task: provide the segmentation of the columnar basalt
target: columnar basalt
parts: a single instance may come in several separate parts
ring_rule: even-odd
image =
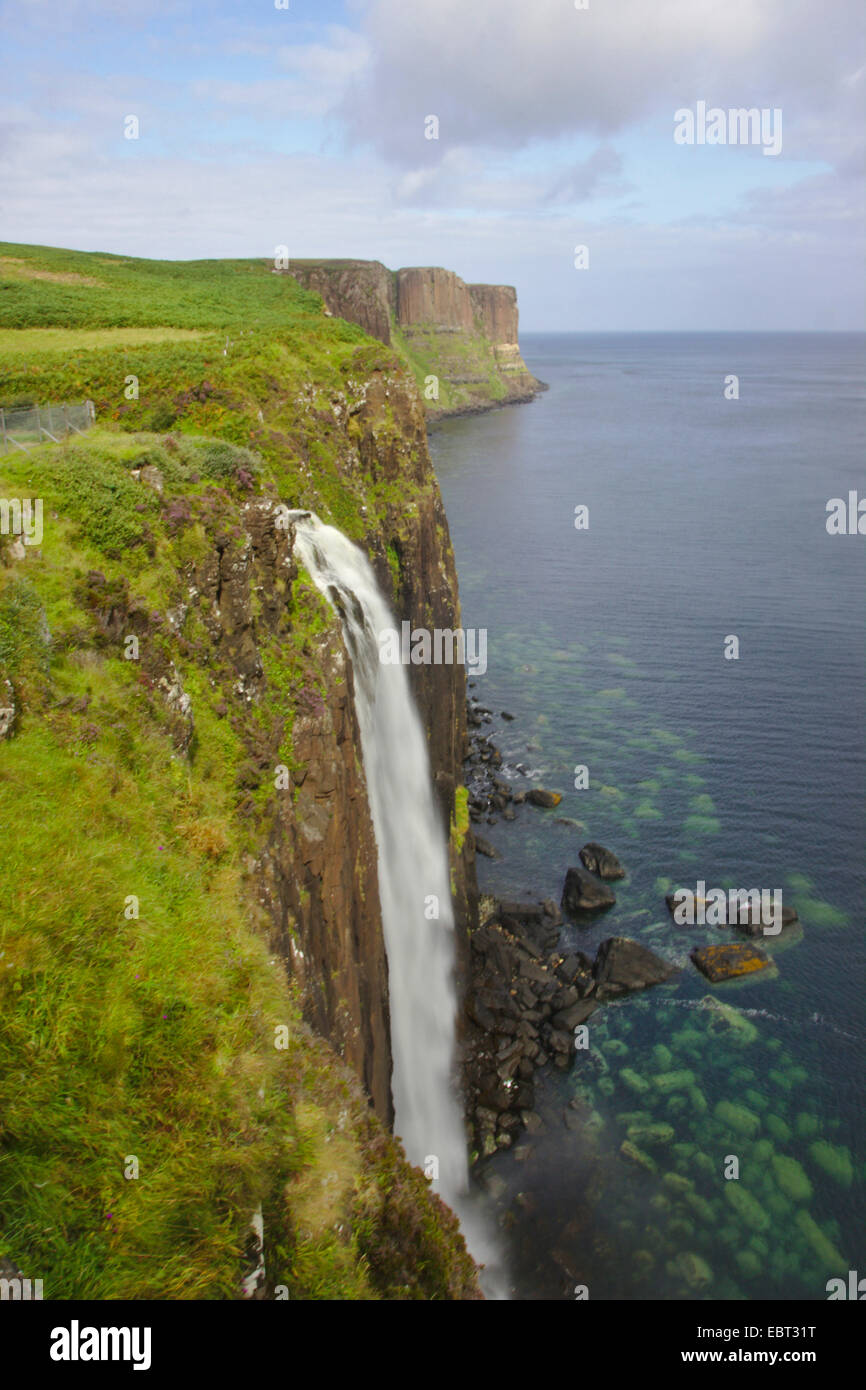
[[[473,412],[512,402],[530,400],[544,387],[525,366],[519,347],[517,294],[512,286],[465,283],[456,273],[440,267],[412,267],[390,272],[379,262],[343,260],[293,260],[289,272],[306,288],[321,295],[326,312],[354,322],[386,344],[394,346],[410,366],[423,393],[428,419]]]

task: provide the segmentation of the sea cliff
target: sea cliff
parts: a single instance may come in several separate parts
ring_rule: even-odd
[[[519,348],[517,295],[513,286],[466,283],[452,271],[436,267],[415,267],[391,271],[379,262],[354,260],[293,260],[288,271],[298,282],[321,296],[326,311],[360,325],[365,331],[398,351],[416,378],[430,420],[531,400],[544,386],[525,367]]]
[[[263,1210],[265,1272],[253,1297],[478,1298],[475,1271],[453,1218],[391,1136],[388,983],[373,840],[350,663],[339,622],[300,566],[280,508],[311,508],[364,547],[399,620],[446,629],[460,625],[455,566],[417,388],[393,350],[352,324],[323,316],[319,299],[255,262],[158,263],[21,246],[1,246],[0,396],[5,406],[92,399],[97,427],[59,442],[31,437],[0,459],[0,498],[41,498],[45,533],[33,547],[11,534],[0,535],[0,685],[6,717],[0,747],[0,821],[20,828],[3,872],[11,912],[4,917],[2,1207],[1,1257],[45,1280],[46,1297],[239,1297],[251,1218]],[[463,669],[447,666],[412,671],[445,830],[450,831],[452,882],[462,940],[474,908],[474,865],[459,792],[466,733]]]

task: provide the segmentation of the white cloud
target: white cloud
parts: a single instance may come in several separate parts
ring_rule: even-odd
[[[537,140],[578,132],[607,136],[627,129],[658,109],[689,105],[699,98],[721,105],[785,106],[786,137],[805,114],[822,116],[825,131],[831,127],[856,55],[861,26],[861,0],[834,0],[832,11],[809,0],[686,0],[603,0],[580,12],[562,0],[436,0],[435,4],[407,5],[404,0],[373,0],[364,13],[364,29],[370,43],[370,61],[342,102],[341,113],[356,142],[370,144],[392,161],[415,165],[427,113],[440,117],[440,153],[451,143],[517,150]]]

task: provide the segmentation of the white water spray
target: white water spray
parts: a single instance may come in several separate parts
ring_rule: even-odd
[[[365,555],[341,533],[305,511],[288,513],[295,527],[297,553],[317,586],[340,616],[353,667],[356,703],[371,813],[378,851],[378,873],[384,935],[388,961],[395,1128],[412,1163],[430,1169],[438,1162],[438,1179],[432,1183],[446,1202],[460,1213],[468,1187],[466,1139],[453,1085],[456,1012],[454,926],[446,842],[433,794],[427,746],[404,666],[380,663],[379,633],[396,626]],[[438,917],[426,917],[432,902],[438,903]]]

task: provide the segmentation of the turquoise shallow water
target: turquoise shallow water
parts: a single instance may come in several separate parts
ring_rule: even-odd
[[[558,335],[524,338],[524,356],[551,389],[532,404],[444,424],[430,436],[458,562],[464,625],[488,630],[488,668],[473,693],[515,722],[493,721],[506,764],[522,763],[565,798],[555,812],[522,807],[515,822],[481,827],[504,857],[479,861],[480,887],[504,896],[559,897],[566,870],[588,838],[609,845],[629,868],[613,909],[587,926],[566,925],[564,939],[588,951],[612,933],[633,936],[684,967],[672,983],[607,1007],[591,1020],[589,1050],[568,1074],[548,1074],[537,1089],[545,1130],[488,1161],[478,1172],[497,1192],[518,1297],[573,1297],[577,1283],[602,1298],[825,1298],[826,1279],[862,1264],[864,1157],[862,1126],[864,939],[864,592],[866,537],[826,534],[827,499],[865,490],[864,337],[853,335]],[[712,886],[781,888],[804,925],[770,947],[774,976],[710,989],[687,959],[692,946],[725,938],[719,929],[674,927],[664,903],[665,890],[702,879]],[[727,374],[740,376],[740,400],[723,399]],[[724,660],[725,637],[739,637],[739,661]],[[574,530],[574,509],[589,506],[589,530]],[[589,789],[573,788],[578,764],[589,767]],[[739,1160],[739,1180],[723,1177],[730,1156]],[[641,1151],[638,1165],[621,1154],[624,1141]]]

